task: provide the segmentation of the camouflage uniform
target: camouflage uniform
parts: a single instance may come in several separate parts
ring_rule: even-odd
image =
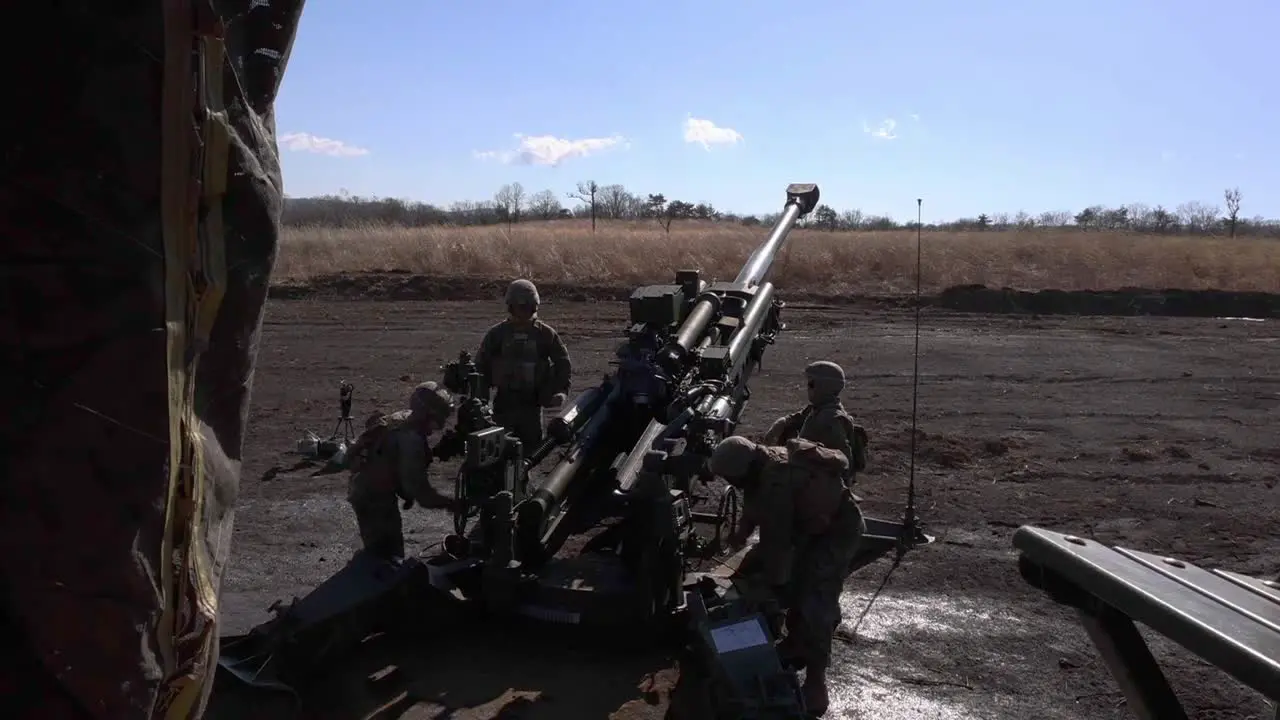
[[[8,410],[0,435],[0,676],[0,716],[16,720],[197,719],[213,685],[221,626],[219,588],[227,568],[264,307],[278,246],[282,192],[274,103],[304,3],[298,0],[242,4],[151,0],[125,4],[35,3],[24,9],[24,32],[12,34],[4,49],[10,65],[39,68],[40,81],[10,83],[0,202],[0,290],[5,308],[0,333]]]
[[[802,438],[841,452],[849,462],[848,469],[844,476],[845,483],[852,487],[857,472],[866,468],[867,433],[842,406],[839,396],[845,385],[845,374],[838,364],[828,361],[817,361],[806,367],[805,374],[808,381],[808,405],[775,421],[763,438],[764,444],[771,446],[781,445],[793,438]]]
[[[416,388],[410,398],[410,409],[371,418],[366,432],[353,447],[351,471],[348,486],[348,499],[355,511],[363,549],[386,558],[405,556],[401,511],[397,507],[397,496],[406,499],[406,510],[414,501],[425,507],[447,507],[450,501],[429,485],[428,476],[431,453],[427,438],[430,432],[443,426],[452,411],[453,401],[448,392],[433,382],[424,382]],[[367,446],[365,442],[376,423],[386,426]]]
[[[572,366],[568,350],[557,332],[535,315],[541,298],[532,282],[521,279],[511,283],[505,295],[512,316],[491,327],[485,334],[476,357],[477,368],[481,376],[485,395],[491,387],[496,390],[492,406],[495,421],[520,438],[527,455],[543,440],[543,407],[558,407],[564,403],[570,385]]]
[[[832,638],[841,620],[840,595],[866,525],[855,497],[842,480],[849,462],[841,453],[804,439],[791,439],[785,447],[758,445],[738,435],[719,442],[710,459],[710,470],[744,491],[743,522],[747,534],[758,525],[761,543],[756,547],[763,567],[759,583],[770,588],[788,605],[786,641],[807,665],[804,692],[807,710],[821,716],[828,704],[826,674],[830,661]]]

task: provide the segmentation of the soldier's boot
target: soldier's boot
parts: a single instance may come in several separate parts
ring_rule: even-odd
[[[804,670],[807,664],[803,651],[798,642],[793,641],[789,636],[778,643],[777,650],[779,658],[783,667],[795,671]]]
[[[800,635],[803,630],[803,620],[798,610],[794,608],[789,608],[786,613],[786,620],[787,634],[777,645],[778,655],[784,667],[797,671],[805,668],[807,663],[805,655],[805,648]]]
[[[802,696],[804,700],[806,712],[812,717],[822,717],[826,712],[829,706],[829,696],[827,684],[825,667],[820,667],[812,663],[807,671],[804,683],[802,687]]]

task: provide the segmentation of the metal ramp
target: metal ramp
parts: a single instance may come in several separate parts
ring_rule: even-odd
[[[1280,720],[1280,584],[1221,570],[1206,570],[1187,562],[1127,549],[1110,547],[1095,541],[1024,525],[1013,534],[1013,545],[1020,553],[1019,568],[1023,578],[1058,602],[1075,608],[1085,629],[1138,717],[1150,720],[1185,720],[1187,715],[1134,623],[1139,622],[1173,641],[1262,694],[1277,705],[1276,719]]]

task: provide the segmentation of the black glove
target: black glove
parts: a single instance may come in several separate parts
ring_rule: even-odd
[[[462,453],[465,449],[465,438],[454,429],[450,429],[443,433],[438,444],[432,451],[432,456],[440,460],[445,461],[453,457]]]

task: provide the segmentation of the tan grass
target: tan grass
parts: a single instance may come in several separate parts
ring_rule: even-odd
[[[286,228],[275,273],[276,282],[300,282],[320,275],[396,271],[492,280],[526,276],[538,282],[621,286],[670,282],[676,269],[699,268],[707,279],[730,280],[769,229],[714,223],[676,223],[669,236],[652,222],[600,222],[594,237],[586,220],[518,224],[513,226],[409,228],[376,225],[357,228]],[[1170,237],[1064,230],[1035,230],[1020,232],[924,232],[923,281],[927,292],[965,283],[1024,289],[1102,290],[1126,287],[1280,291],[1280,240]],[[798,229],[774,270],[773,281],[781,288],[828,294],[891,294],[909,292],[914,286],[915,231],[831,233]]]

